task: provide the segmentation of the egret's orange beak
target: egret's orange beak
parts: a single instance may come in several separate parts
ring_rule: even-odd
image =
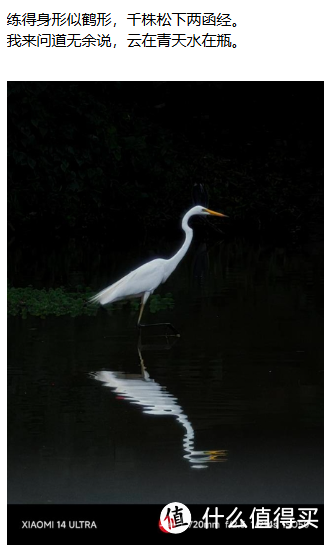
[[[212,215],[218,216],[221,217],[229,217],[225,215],[224,214],[213,211],[205,208],[205,211]]]

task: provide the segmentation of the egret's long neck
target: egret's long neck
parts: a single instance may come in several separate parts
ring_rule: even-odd
[[[188,222],[189,218],[191,217],[189,213],[184,216],[182,223],[182,228],[185,232],[186,236],[184,243],[180,249],[173,257],[168,260],[168,272],[167,277],[173,272],[186,253],[191,243],[193,235],[193,230],[189,227]]]

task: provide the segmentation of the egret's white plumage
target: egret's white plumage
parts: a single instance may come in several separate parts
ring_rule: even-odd
[[[97,302],[103,305],[125,299],[136,298],[141,297],[141,309],[138,321],[139,325],[144,306],[148,298],[160,284],[165,282],[187,252],[193,237],[193,230],[189,227],[188,221],[192,215],[213,215],[223,217],[227,217],[223,214],[212,211],[201,206],[195,206],[186,213],[182,221],[182,229],[186,232],[186,237],[183,245],[177,253],[170,259],[155,259],[141,266],[110,286],[104,289],[90,299],[91,302]]]
[[[113,302],[128,298],[134,298],[141,297],[146,292],[152,293],[164,279],[164,259],[156,259],[141,266],[110,286],[106,288],[93,297],[90,301],[98,302],[103,305]]]

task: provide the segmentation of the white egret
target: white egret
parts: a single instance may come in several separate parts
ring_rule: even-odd
[[[90,299],[90,302],[97,302],[103,305],[117,301],[135,298],[141,298],[141,306],[137,324],[140,328],[144,325],[140,323],[145,305],[149,297],[160,284],[165,282],[178,265],[186,253],[191,243],[193,235],[193,230],[189,227],[188,222],[191,217],[195,215],[210,215],[222,217],[227,217],[224,214],[212,211],[202,206],[195,206],[184,215],[182,222],[182,228],[186,235],[185,241],[180,249],[172,258],[168,259],[156,258],[132,271],[121,279],[98,293]],[[163,324],[169,326],[176,331],[171,324]],[[163,325],[161,324],[150,324],[153,325]]]

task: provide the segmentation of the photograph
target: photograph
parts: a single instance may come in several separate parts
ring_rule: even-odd
[[[313,506],[323,506],[324,418],[324,292],[324,82],[316,81],[7,81],[8,381],[8,506],[129,505],[200,505],[217,522],[214,505],[228,506],[228,519],[235,506],[248,506],[242,522],[250,526],[253,507],[272,505],[279,509],[268,514],[270,522],[314,521]],[[169,520],[170,506],[163,518]]]

